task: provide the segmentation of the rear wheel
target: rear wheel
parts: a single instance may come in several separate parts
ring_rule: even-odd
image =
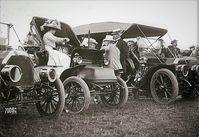
[[[43,84],[40,90],[37,91],[40,97],[41,97],[41,101],[37,102],[36,105],[37,109],[40,114],[40,115],[49,117],[50,118],[55,118],[59,117],[63,110],[64,106],[65,97],[64,92],[64,88],[62,83],[60,79],[55,79],[57,80],[53,83],[47,84]]]
[[[71,113],[79,113],[84,111],[88,109],[90,102],[90,92],[88,87],[84,80],[81,79],[81,78],[74,76],[67,78],[63,83],[65,90],[66,97],[65,102],[65,111]]]
[[[107,94],[105,90],[105,93],[100,95],[101,99],[101,100],[105,106],[112,107],[120,107],[124,106],[128,99],[128,88],[126,84],[123,79],[122,80],[119,76],[117,79],[117,83],[112,85],[108,85],[106,89],[107,90]]]
[[[178,82],[175,75],[169,70],[164,68],[156,71],[153,75],[150,82],[150,90],[153,98],[157,103],[162,104],[167,104],[171,103],[176,100],[176,98],[178,95],[179,88],[178,87]]]

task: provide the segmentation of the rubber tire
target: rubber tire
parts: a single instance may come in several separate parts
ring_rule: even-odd
[[[158,70],[153,74],[152,78],[151,76],[150,87],[150,91],[153,98],[155,102],[156,102],[160,104],[166,105],[170,104],[175,101],[177,96],[178,96],[179,91],[178,82],[176,78],[176,77],[173,72],[168,69],[163,68]],[[173,94],[169,101],[168,102],[164,102],[160,101],[156,94],[156,91],[155,93],[153,83],[155,82],[155,78],[157,74],[158,76],[158,73],[163,73],[167,75],[170,79],[172,83],[172,87],[173,86],[172,88],[175,90],[173,90]]]
[[[41,107],[40,103],[38,101],[36,104],[37,109],[40,115],[43,116],[47,117],[48,118],[58,118],[61,114],[63,111],[65,103],[65,96],[64,87],[60,79],[58,77],[55,82],[54,81],[55,86],[58,90],[59,97],[59,101],[58,106],[55,112],[49,115],[50,114],[45,114],[45,113]]]
[[[104,95],[102,95],[104,94],[100,95],[101,100],[105,106],[113,108],[116,108],[123,107],[126,103],[128,99],[128,88],[125,82],[122,78],[118,77],[117,76],[117,81],[120,85],[124,87],[124,89],[121,94],[122,96],[122,98],[120,98],[120,102],[118,104],[114,105],[109,104],[106,99]]]
[[[76,76],[72,76],[70,77],[66,79],[65,79],[63,83],[65,89],[65,86],[70,82],[74,82],[79,84],[82,88],[84,92],[84,100],[85,98],[84,104],[80,111],[74,112],[69,110],[68,113],[76,114],[81,113],[87,110],[89,106],[91,98],[90,95],[90,91],[85,81],[82,79]],[[66,105],[65,108],[66,110]]]

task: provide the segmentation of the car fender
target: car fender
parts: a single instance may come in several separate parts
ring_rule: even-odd
[[[66,69],[61,73],[60,78],[60,79],[62,82],[67,78],[71,76],[76,76],[78,71],[84,68],[86,65],[77,65],[77,66],[69,68],[70,69]]]

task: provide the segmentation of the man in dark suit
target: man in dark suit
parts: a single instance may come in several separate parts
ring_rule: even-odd
[[[168,57],[172,58],[175,57],[179,57],[180,55],[180,50],[177,46],[177,40],[173,40],[172,42],[171,40],[171,45],[168,46]]]
[[[117,43],[116,44],[116,48],[117,46],[120,51],[120,59],[122,66],[124,70],[124,74],[123,72],[122,77],[124,80],[127,80],[126,71],[126,60],[129,56],[129,47],[126,42],[122,39],[121,40],[122,31],[120,29],[117,29],[113,30],[112,34],[114,39]]]

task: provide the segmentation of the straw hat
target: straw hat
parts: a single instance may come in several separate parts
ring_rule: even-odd
[[[102,41],[116,41],[112,38],[114,37],[110,35],[106,35],[105,39]]]
[[[48,20],[40,27],[42,32],[44,29],[45,28],[52,28],[57,30],[61,30],[61,26],[59,21],[55,20],[49,20],[51,19]]]

